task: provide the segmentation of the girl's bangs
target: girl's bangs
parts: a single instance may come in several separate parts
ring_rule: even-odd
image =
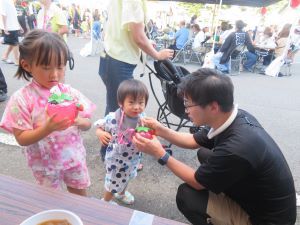
[[[40,46],[36,51],[35,59],[37,67],[39,65],[43,65],[47,66],[51,64],[52,59],[54,59],[56,63],[57,66],[64,65],[66,65],[67,59],[67,51],[65,47],[66,46],[59,45],[52,43],[51,43],[47,42],[49,43],[44,43],[40,45]]]

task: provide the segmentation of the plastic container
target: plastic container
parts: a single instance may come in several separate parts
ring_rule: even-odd
[[[70,211],[61,209],[55,209],[51,210],[43,211],[32,216],[28,218],[19,225],[37,225],[37,224],[51,220],[66,220],[73,225],[83,225],[83,223],[81,219],[74,213]]]
[[[66,118],[67,118],[73,122],[74,122],[78,112],[75,102],[62,102],[64,103],[56,104],[48,103],[47,108],[47,112],[50,117],[56,114],[54,121],[58,122]]]

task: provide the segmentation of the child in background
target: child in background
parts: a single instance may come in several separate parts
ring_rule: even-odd
[[[64,78],[68,52],[67,46],[63,40],[59,35],[41,30],[33,30],[27,34],[19,46],[20,52],[20,57],[19,66],[16,76],[18,79],[23,78],[31,82],[17,91],[11,96],[4,112],[0,126],[6,130],[14,134],[17,141],[21,146],[25,146],[25,153],[28,163],[38,184],[56,189],[61,188],[62,183],[65,183],[69,192],[81,195],[86,196],[86,189],[90,184],[90,180],[86,163],[86,151],[83,145],[83,141],[80,134],[81,130],[87,130],[91,127],[90,116],[96,106],[78,91],[66,85],[60,83]],[[48,116],[47,111],[47,103],[51,88],[58,85],[58,84],[65,89],[72,98],[84,106],[84,110],[78,113],[77,118],[73,121],[67,118],[57,121],[55,119],[57,115]]]
[[[125,204],[134,204],[134,196],[126,190],[129,181],[137,175],[137,170],[140,160],[141,153],[133,145],[131,141],[131,137],[127,130],[131,128],[135,129],[137,127],[142,125],[140,119],[144,115],[143,113],[149,97],[148,91],[145,85],[141,81],[135,80],[125,80],[120,85],[117,92],[117,99],[120,107],[117,111],[109,113],[104,119],[98,120],[95,124],[97,127],[96,134],[102,144],[103,145],[107,145],[105,159],[106,170],[105,185],[106,190],[104,194],[103,200],[111,202],[113,197]]]
[[[84,16],[83,21],[81,23],[81,28],[83,35],[84,38],[88,38],[89,34],[90,36],[91,28],[91,22],[89,18],[89,16]]]

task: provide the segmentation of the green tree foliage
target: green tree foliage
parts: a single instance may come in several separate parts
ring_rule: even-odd
[[[200,10],[200,9],[204,8],[204,5],[200,3],[179,3],[178,5],[186,10],[187,12],[190,16],[195,15],[200,16],[199,12]]]
[[[184,3],[180,2],[182,3],[178,3],[179,6],[185,9],[188,14],[188,15],[192,16],[193,15],[201,16],[200,14],[200,10],[205,8],[207,10],[213,11],[216,5],[211,4],[193,3]],[[222,9],[227,9],[231,7],[228,5],[222,5]]]

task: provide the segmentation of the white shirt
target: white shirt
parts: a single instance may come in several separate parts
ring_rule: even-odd
[[[4,30],[5,29],[9,31],[13,31],[20,30],[20,26],[17,17],[17,11],[13,2],[13,0],[0,0],[0,28]],[[4,26],[4,22],[2,16],[5,16],[6,18],[6,26]]]
[[[228,128],[232,123],[236,117],[238,112],[238,105],[236,105],[238,104],[234,105],[234,108],[230,116],[220,127],[215,130],[212,127],[210,130],[207,135],[208,139],[211,139],[219,134]]]
[[[199,31],[196,35],[194,39],[193,46],[192,45],[193,49],[196,48],[200,47],[203,45],[200,43],[204,42],[205,38],[205,33],[203,31]]]
[[[107,22],[105,26],[104,45],[106,51],[109,56],[120,61],[125,62],[129,64],[136,64],[140,61],[141,51],[132,38],[131,33],[129,26],[130,23],[143,23],[146,21],[146,17],[145,0],[111,0],[108,9],[108,18]]]
[[[276,48],[276,44],[274,38],[272,37],[266,36],[268,35],[263,35],[260,39],[258,44],[256,46],[261,48],[270,49],[274,49]]]

